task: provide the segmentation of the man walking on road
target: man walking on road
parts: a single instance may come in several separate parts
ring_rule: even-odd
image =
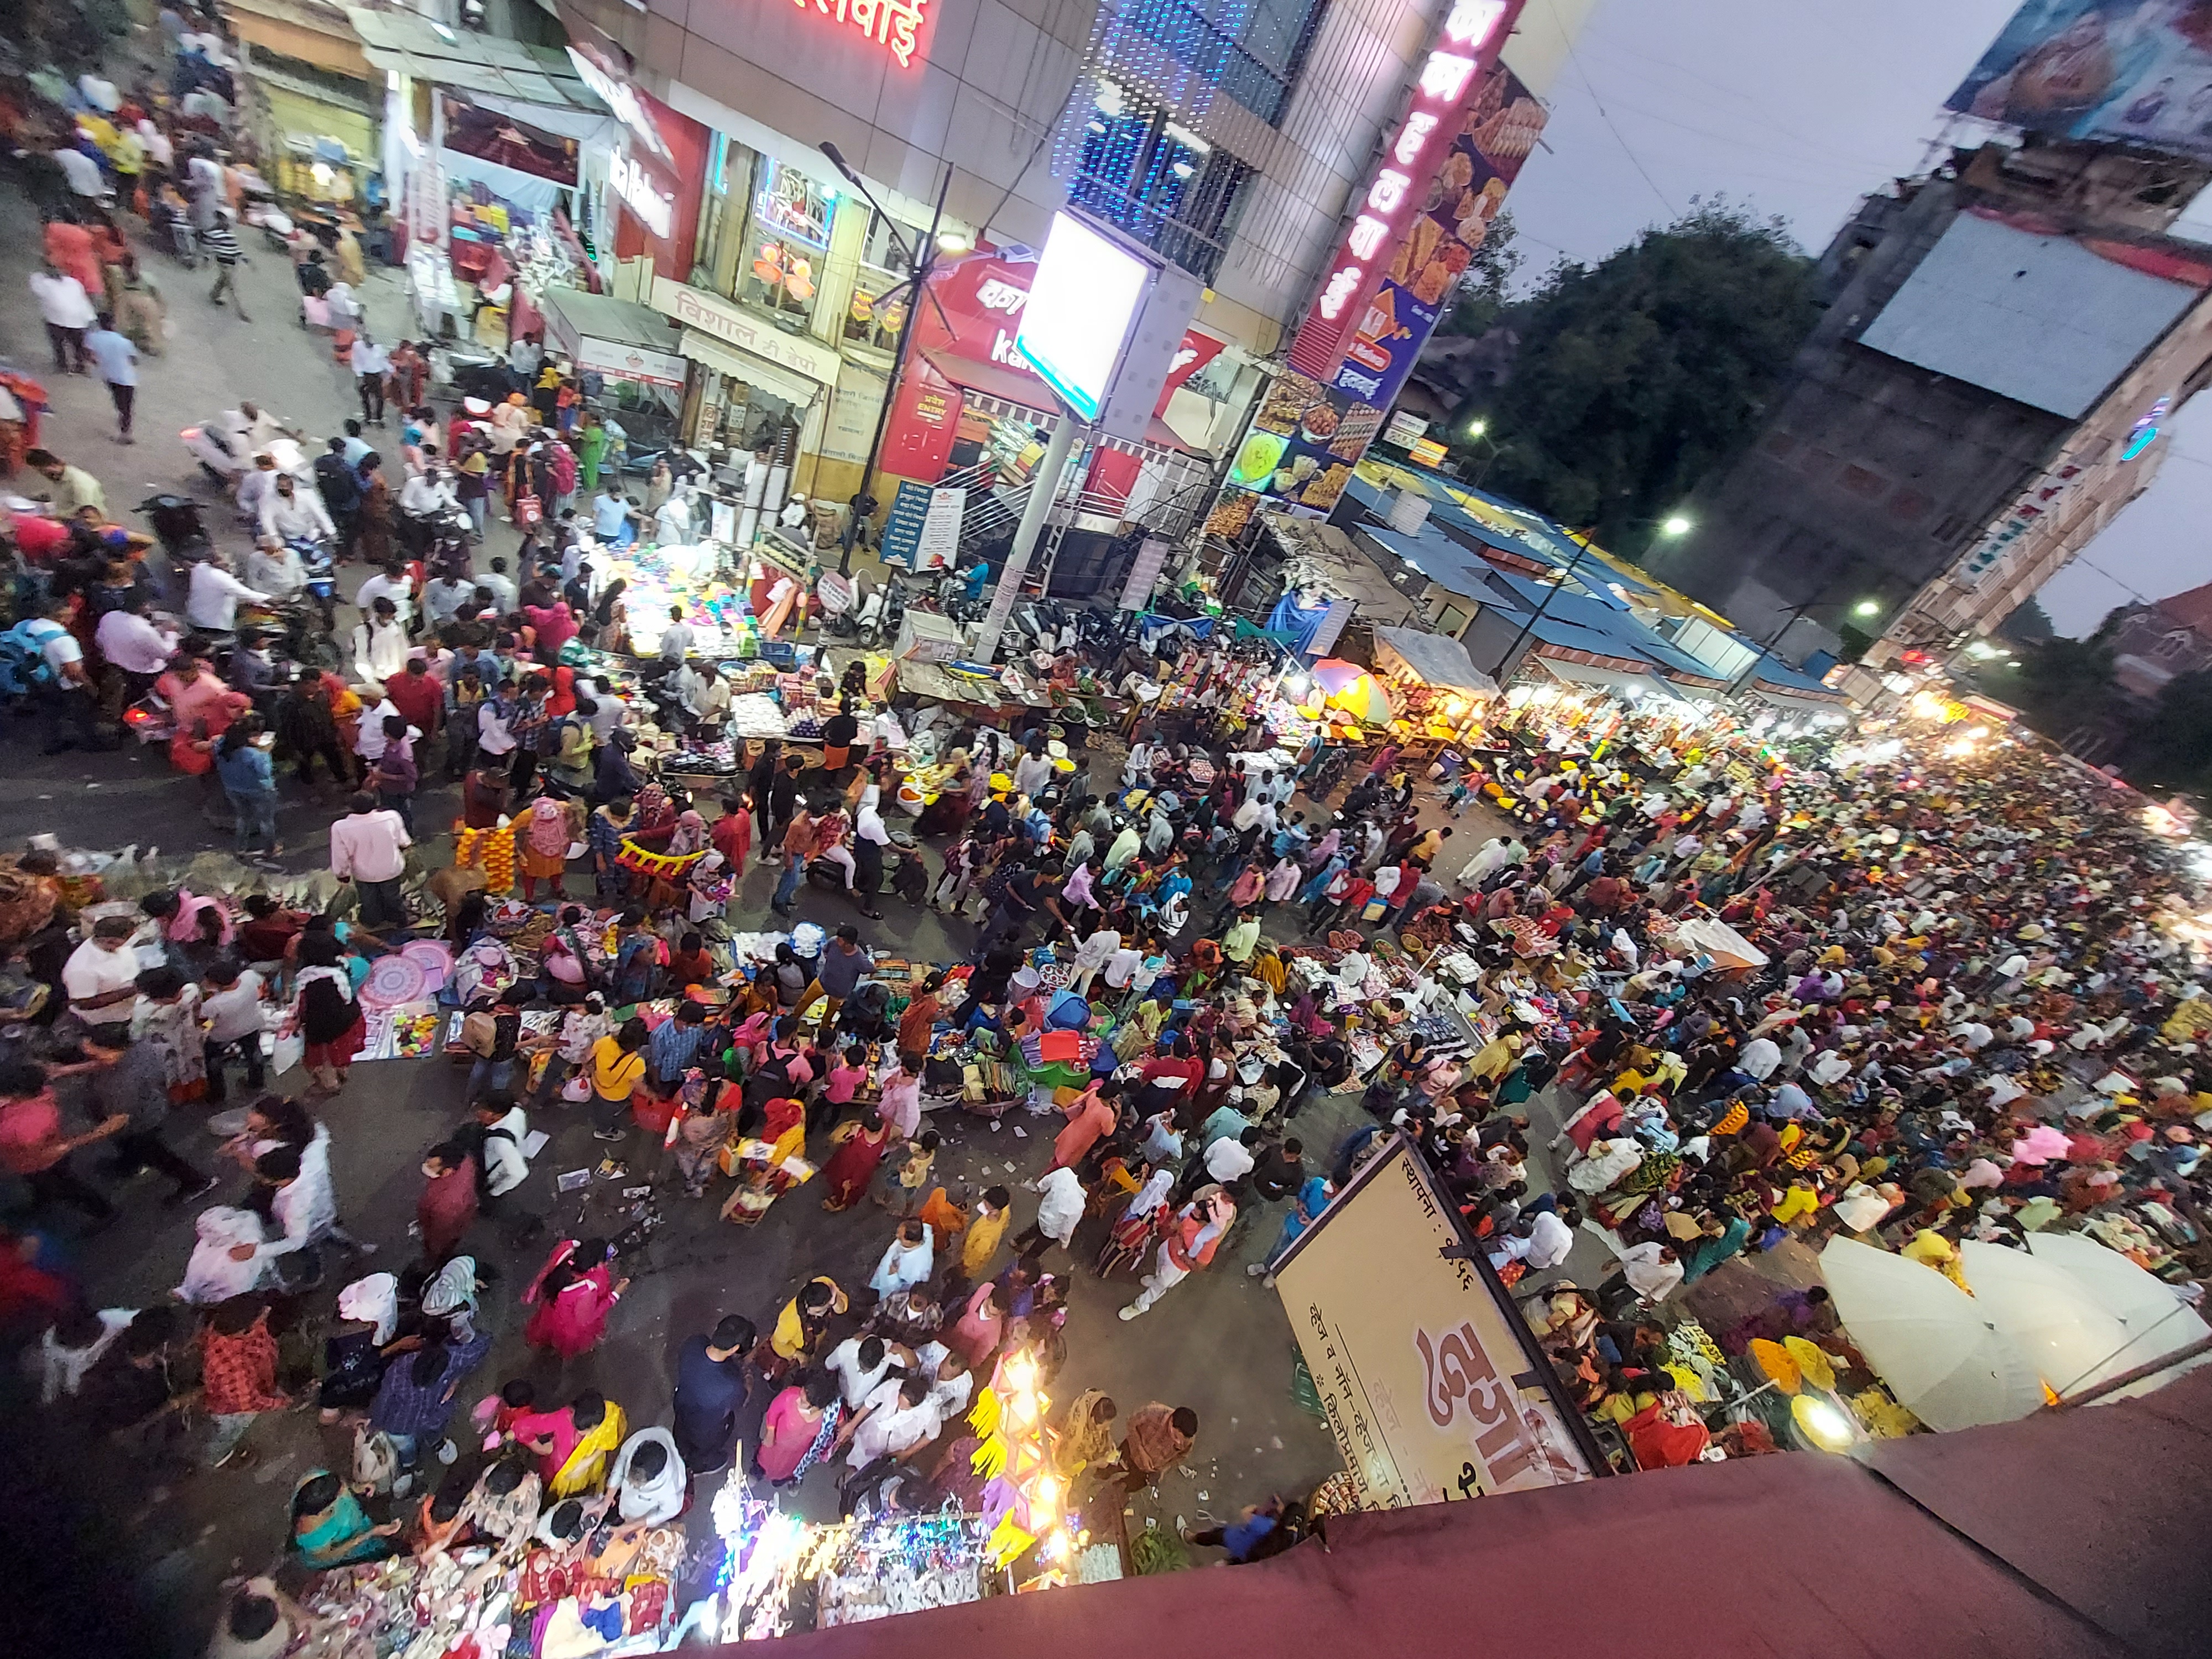
[[[81,282],[48,259],[27,279],[40,311],[53,351],[57,373],[85,373],[85,331],[96,320],[97,313]]]
[[[218,265],[218,277],[209,298],[219,307],[227,295],[241,321],[250,321],[243,309],[242,297],[236,283],[236,269],[245,258],[233,227],[234,216],[229,209],[217,209],[212,225],[201,233],[202,246]]]
[[[398,812],[380,809],[374,796],[359,792],[351,798],[349,814],[331,825],[331,872],[343,882],[352,882],[360,890],[360,921],[371,930],[406,926],[406,913],[400,892],[406,848],[412,843]]]
[[[380,428],[386,424],[385,412],[386,381],[392,365],[388,355],[364,329],[357,337],[350,350],[349,364],[356,377],[364,422]]]
[[[118,443],[130,445],[135,442],[131,431],[135,394],[138,383],[137,372],[138,351],[130,340],[114,329],[111,317],[101,315],[96,328],[84,338],[83,348],[97,366],[118,413]]]

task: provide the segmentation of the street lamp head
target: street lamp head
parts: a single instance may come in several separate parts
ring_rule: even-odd
[[[1468,428],[1468,434],[1470,437],[1480,438],[1486,434],[1486,420],[1478,418],[1470,423]]]
[[[1879,601],[1870,599],[1861,601],[1853,607],[1853,614],[1860,617],[1870,618],[1879,615],[1882,607]]]
[[[818,147],[846,180],[857,185],[860,182],[857,176],[834,142],[823,141]]]
[[[968,238],[957,232],[947,231],[939,234],[936,240],[938,249],[948,254],[957,254],[968,251],[971,245]]]
[[[1680,514],[1673,514],[1662,520],[1660,526],[1661,532],[1668,537],[1679,537],[1687,533],[1692,527],[1692,521]]]

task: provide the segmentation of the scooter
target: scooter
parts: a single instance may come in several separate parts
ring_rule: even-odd
[[[907,599],[901,580],[895,574],[882,587],[870,592],[861,605],[856,632],[858,643],[871,650],[896,635],[907,611]]]
[[[313,484],[312,467],[297,441],[289,435],[276,435],[258,449],[246,448],[240,434],[225,431],[217,422],[210,422],[182,429],[179,436],[189,453],[214,481],[232,490],[258,453],[270,454],[277,471],[289,473],[301,484]]]
[[[161,493],[141,502],[136,510],[148,520],[161,546],[172,561],[186,563],[204,557],[211,544],[198,502],[183,497]]]

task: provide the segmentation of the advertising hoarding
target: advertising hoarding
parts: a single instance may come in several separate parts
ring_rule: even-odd
[[[2056,137],[2128,142],[2212,161],[2212,7],[2185,0],[2027,0],[1946,104],[1954,111]]]
[[[1151,284],[1152,266],[1067,213],[1056,213],[1020,314],[1014,347],[1085,422],[1097,419],[1120,365],[1121,350]]]
[[[1276,1286],[1364,1508],[1381,1510],[1564,1484],[1589,1478],[1600,1469],[1518,1313],[1483,1266],[1443,1254],[1463,1243],[1455,1218],[1402,1139],[1360,1172],[1275,1270]]]

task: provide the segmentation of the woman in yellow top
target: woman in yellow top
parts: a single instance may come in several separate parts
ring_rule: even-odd
[[[642,1018],[633,1017],[617,1030],[599,1039],[589,1052],[586,1066],[592,1091],[592,1106],[597,1139],[618,1142],[624,1137],[623,1120],[629,1109],[632,1097],[643,1084],[647,1066],[643,1053],[648,1041],[648,1030]]]
[[[801,1361],[811,1358],[819,1345],[831,1319],[849,1310],[849,1300],[835,1280],[823,1274],[808,1280],[784,1306],[768,1340],[765,1354],[756,1351],[755,1363],[770,1380],[780,1379]]]

